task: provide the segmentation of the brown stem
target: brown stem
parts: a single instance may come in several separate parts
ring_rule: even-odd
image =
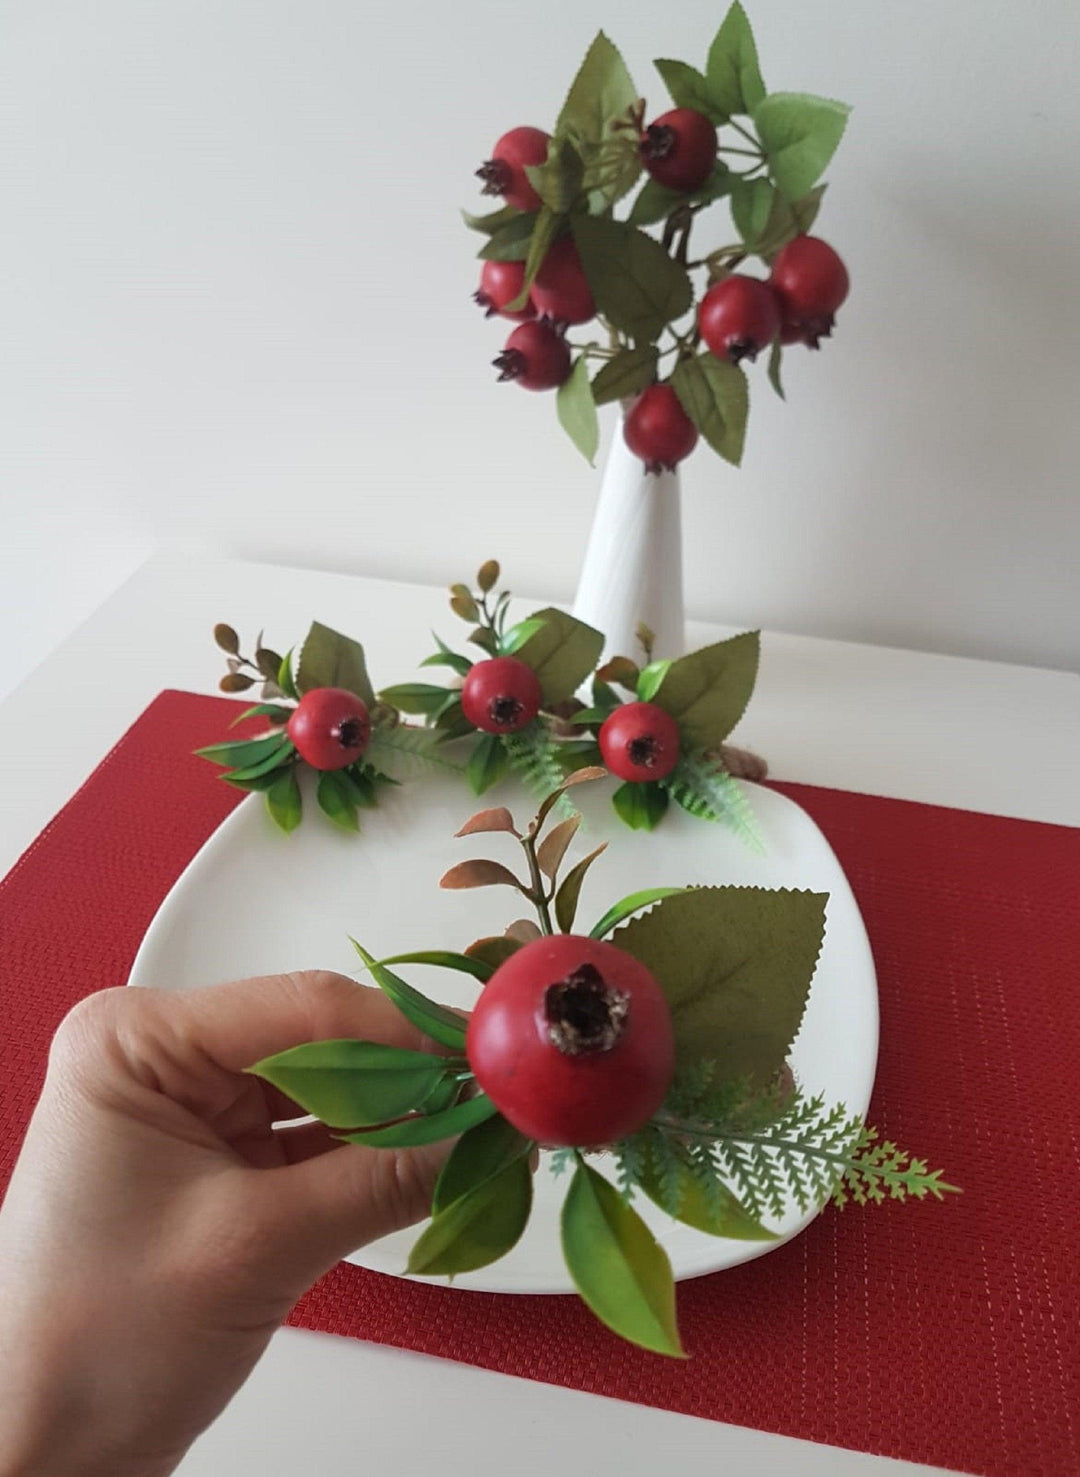
[[[535,837],[528,835],[520,839],[526,856],[530,877],[530,890],[525,894],[533,904],[539,917],[542,933],[547,936],[552,936],[554,932],[543,880],[536,857]]]

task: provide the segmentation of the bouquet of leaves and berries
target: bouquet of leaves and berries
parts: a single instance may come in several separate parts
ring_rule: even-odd
[[[734,465],[742,458],[749,390],[743,364],[768,349],[770,382],[780,395],[783,346],[820,347],[849,291],[848,271],[832,247],[811,231],[826,187],[820,182],[844,131],[849,109],[842,103],[804,93],[766,91],[748,18],[735,0],[708,50],[704,70],[667,58],[654,63],[674,106],[651,117],[615,45],[602,33],[595,37],[550,132],[526,125],[506,132],[478,171],[486,192],[503,197],[502,209],[464,220],[487,237],[477,301],[489,312],[518,322],[495,361],[501,377],[533,390],[555,390],[559,421],[591,462],[599,440],[597,407],[615,400],[624,402],[626,443],[651,471],[675,467],[703,438]],[[721,201],[730,216],[730,232],[697,244],[706,211],[711,222]],[[743,270],[755,258],[768,272],[763,278]]]
[[[522,832],[501,806],[473,816],[458,834],[503,833],[521,849],[524,876],[497,859],[465,860],[441,879],[446,889],[507,886],[534,906],[537,922],[524,919],[460,952],[427,950],[379,959],[355,945],[377,986],[446,1053],[440,1056],[351,1039],[299,1045],[250,1068],[351,1143],[400,1149],[457,1138],[433,1193],[432,1218],[411,1251],[408,1273],[451,1276],[490,1265],[517,1245],[530,1216],[536,1150],[552,1150],[554,1171],[571,1171],[561,1217],[562,1250],[572,1282],[595,1315],[621,1336],[657,1353],[681,1356],[672,1268],[667,1255],[633,1205],[644,1197],[687,1225],[712,1236],[767,1241],[793,1205],[805,1214],[824,1204],[942,1196],[952,1188],[925,1164],[877,1136],[841,1105],[803,1095],[786,1062],[803,1015],[823,936],[826,895],[747,887],[656,887],[616,901],[586,932],[574,932],[583,878],[603,846],[561,874],[580,817],[555,818],[564,788],[604,776],[589,768],[569,776]],[[457,970],[483,988],[467,1020],[421,993],[395,970],[407,965]]]

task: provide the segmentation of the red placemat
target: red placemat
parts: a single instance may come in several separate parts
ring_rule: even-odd
[[[406,1347],[540,1380],[818,1441],[1000,1477],[1073,1477],[1080,1472],[1080,1266],[1077,1253],[1080,1195],[1075,1125],[1080,1071],[1080,831],[784,783],[829,837],[852,883],[870,934],[881,982],[882,1046],[872,1120],[944,1171],[966,1194],[939,1205],[826,1212],[799,1238],[758,1261],[679,1287],[680,1322],[691,1360],[685,1365],[643,1353],[607,1334],[573,1298],[498,1296],[409,1283],[342,1264],[304,1299],[291,1318],[298,1325]],[[0,885],[0,1182],[5,1184],[42,1077],[49,1035],[81,995],[123,982],[143,933],[173,879],[239,798],[189,751],[220,736],[235,703],[169,691],[155,701]],[[171,774],[168,802],[161,799],[161,771]]]

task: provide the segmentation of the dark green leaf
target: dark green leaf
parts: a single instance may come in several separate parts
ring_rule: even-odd
[[[453,1202],[472,1192],[487,1180],[499,1174],[509,1166],[527,1158],[534,1145],[500,1115],[495,1115],[463,1135],[452,1151],[437,1180],[432,1201],[432,1213],[438,1214]]]
[[[491,655],[498,655],[497,641],[494,633],[487,627],[477,627],[468,638],[469,642],[479,647]]]
[[[409,714],[431,715],[441,710],[449,698],[453,698],[453,692],[447,688],[425,683],[411,682],[396,685],[379,691],[379,700]]]
[[[816,218],[827,186],[821,183],[798,200],[790,201],[778,191],[773,192],[770,214],[756,247],[757,253],[769,261],[790,241],[798,234],[809,232]]]
[[[733,220],[744,243],[753,250],[763,237],[769,222],[776,192],[768,178],[760,177],[752,180],[734,179],[731,186],[731,205]]]
[[[671,1007],[680,1066],[708,1058],[723,1064],[726,1080],[747,1079],[751,1086],[767,1087],[781,1068],[800,1024],[823,937],[826,894],[754,887],[698,887],[661,900],[652,911],[625,924],[611,940],[634,955],[653,972]]]
[[[592,398],[596,406],[636,395],[653,382],[656,376],[658,352],[654,344],[621,350],[603,365],[592,382]]]
[[[688,202],[688,195],[684,192],[669,189],[650,177],[646,179],[635,199],[628,218],[630,224],[637,226],[650,225],[666,218],[672,211]]]
[[[771,346],[768,364],[768,378],[776,393],[781,399],[785,398],[781,377],[781,366],[783,350],[779,336]]]
[[[727,115],[752,113],[766,95],[760,71],[756,47],[749,21],[741,4],[734,0],[710,48],[707,65],[708,88],[713,104]]]
[[[629,223],[606,217],[575,215],[570,222],[583,267],[599,311],[616,327],[640,343],[654,340],[666,324],[682,316],[692,304],[692,289],[687,270],[671,258],[657,241]]]
[[[335,1129],[384,1123],[419,1108],[445,1072],[445,1062],[439,1057],[371,1042],[345,1039],[303,1044],[260,1061],[249,1071],[274,1085],[306,1111]]]
[[[566,214],[581,195],[585,170],[581,155],[570,139],[557,133],[549,142],[548,157],[542,165],[526,166],[525,173],[543,203],[558,213]]]
[[[238,656],[240,647],[239,637],[235,630],[226,623],[218,623],[214,628],[214,640],[220,649],[233,656]]]
[[[519,1158],[510,1163],[499,1173],[488,1177],[469,1192],[453,1200],[434,1216],[412,1249],[406,1271],[413,1275],[453,1275],[489,1265],[509,1252],[521,1237],[529,1218],[533,1192],[532,1175],[526,1162]]]
[[[743,450],[748,409],[748,389],[745,375],[739,366],[718,359],[705,351],[699,357],[680,360],[670,380],[685,411],[714,450],[734,465],[739,465]]]
[[[634,914],[667,897],[676,895],[688,889],[677,887],[654,887],[628,895],[612,906],[590,931],[590,937],[602,939],[616,927]]]
[[[432,1092],[423,1102],[421,1106],[424,1113],[431,1116],[444,1112],[455,1106],[460,1100],[464,1084],[461,1078],[449,1072],[435,1086]]]
[[[468,975],[485,984],[493,972],[491,966],[481,959],[452,951],[434,950],[425,950],[405,953],[389,957],[379,962],[383,967],[411,963],[421,964],[450,969]]]
[[[433,1040],[455,1049],[463,1049],[465,1044],[466,1022],[451,1010],[429,999],[376,960],[353,938],[352,944],[372,975],[375,982],[405,1017]]]
[[[285,757],[279,766],[253,778],[243,778],[243,771],[235,772],[224,772],[218,776],[221,781],[237,789],[248,792],[269,792],[281,777],[292,770],[291,758]],[[237,778],[238,772],[241,777]]]
[[[283,658],[277,677],[277,684],[285,696],[294,700],[298,700],[300,695],[294,677],[292,663],[293,652],[291,648]]]
[[[634,829],[652,831],[664,816],[668,806],[668,794],[657,784],[652,782],[644,783],[627,782],[620,786],[612,795],[612,802],[616,811],[625,824]]]
[[[517,652],[517,658],[533,669],[540,681],[545,708],[554,706],[570,698],[595,667],[605,641],[602,634],[563,611],[550,607],[535,613],[534,618],[544,623]]]
[[[498,735],[490,734],[482,734],[470,757],[466,770],[468,781],[474,793],[481,796],[502,777],[508,766],[508,757]]]
[[[559,887],[554,900],[555,915],[558,926],[563,933],[568,933],[572,930],[583,882],[588,869],[606,848],[608,843],[604,843],[576,864],[566,876]]]
[[[676,1321],[675,1288],[669,1259],[641,1218],[611,1184],[580,1158],[563,1207],[561,1225],[563,1254],[574,1284],[590,1310],[618,1335],[654,1352],[683,1358]]]
[[[295,752],[294,747],[290,741],[282,737],[277,750],[267,752],[262,760],[231,770],[227,776],[221,776],[235,782],[257,779],[275,770],[290,759]]]
[[[301,693],[324,687],[338,687],[354,693],[369,707],[374,705],[375,697],[367,672],[363,648],[360,644],[318,622],[314,621],[304,642],[296,675],[296,684]]]
[[[718,1181],[710,1193],[701,1185],[686,1165],[680,1162],[677,1171],[678,1179],[675,1191],[679,1198],[676,1219],[710,1235],[743,1240],[777,1240],[777,1236],[747,1212],[732,1192]],[[661,1209],[667,1210],[671,1196],[663,1193],[652,1160],[647,1157],[637,1180],[642,1189]]]
[[[535,618],[531,618],[519,622],[505,632],[499,642],[500,655],[513,655],[539,630],[543,628],[543,621]]]
[[[591,390],[586,358],[582,354],[576,361],[570,374],[556,390],[556,408],[559,421],[564,430],[589,463],[594,464],[599,442],[599,421]]]
[[[575,712],[568,721],[575,725],[591,725],[602,724],[610,714],[610,709],[597,707],[583,708]]]
[[[490,1117],[496,1112],[495,1105],[485,1095],[481,1094],[440,1113],[406,1119],[396,1124],[344,1136],[344,1141],[376,1147],[413,1147],[435,1142],[459,1135]]]
[[[267,810],[277,826],[286,833],[293,831],[301,820],[302,808],[301,796],[294,769],[290,767],[274,780],[273,784],[266,790],[266,802]]]
[[[435,727],[441,739],[445,741],[466,736],[475,732],[473,726],[464,717],[460,699],[446,707],[435,719]]]
[[[461,215],[466,225],[470,229],[489,235],[493,234],[521,214],[514,206],[506,205],[492,212],[482,215],[475,215],[462,210]]]
[[[359,829],[356,803],[346,783],[342,781],[337,773],[332,771],[325,771],[319,774],[317,789],[317,799],[320,809],[337,825],[345,830],[354,831]]]
[[[448,650],[438,652],[426,658],[420,663],[421,667],[446,666],[462,677],[467,676],[473,664],[468,658],[452,651]]]
[[[547,253],[563,226],[564,217],[544,204],[538,213],[525,260],[525,271],[522,292],[506,307],[512,311],[519,311],[525,304],[531,287]]]
[[[358,761],[351,765],[337,772],[353,802],[358,806],[369,809],[375,807],[377,803],[376,785],[373,773],[364,768],[362,762]]]
[[[258,716],[265,716],[273,723],[283,725],[287,723],[294,709],[270,703],[260,703],[246,709],[230,722],[231,728],[248,719]]]
[[[666,86],[676,108],[687,108],[703,114],[717,125],[725,123],[729,116],[714,100],[707,78],[693,67],[677,60],[657,59],[654,63]]]
[[[678,721],[682,742],[689,748],[715,749],[724,741],[744,712],[754,688],[759,661],[760,632],[747,632],[698,650],[674,661],[652,701]]]
[[[637,696],[640,701],[647,702],[651,701],[664,679],[672,664],[671,659],[662,659],[649,663],[639,674],[637,684]]]
[[[599,145],[610,135],[611,124],[625,115],[637,100],[638,94],[621,56],[607,36],[601,30],[593,41],[571,86],[556,122],[556,135],[569,134],[584,143]]]
[[[517,212],[510,220],[493,234],[478,254],[482,259],[501,261],[525,260],[528,254],[529,245],[537,218],[537,212]]]
[[[194,751],[197,757],[201,757],[213,763],[233,768],[241,768],[259,763],[264,759],[282,751],[286,744],[285,736],[278,731],[252,740],[239,740],[211,745]]]
[[[827,167],[843,135],[850,108],[843,103],[806,94],[774,93],[758,103],[753,110],[754,121],[768,158],[769,173],[778,187],[791,199],[797,199],[808,192]]]

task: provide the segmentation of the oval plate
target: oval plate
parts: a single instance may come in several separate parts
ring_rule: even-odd
[[[360,837],[336,831],[316,810],[312,793],[305,793],[306,820],[289,838],[275,830],[258,795],[247,798],[204,845],[165,898],[141,945],[128,983],[174,990],[279,971],[324,968],[361,977],[348,937],[354,935],[377,957],[418,949],[462,948],[477,937],[499,932],[528,907],[504,887],[449,893],[437,888],[442,872],[467,856],[493,855],[515,866],[521,855],[512,837],[486,834],[455,841],[454,834],[470,811],[492,803],[506,804],[521,822],[536,804],[510,781],[500,785],[496,799],[471,803],[459,781],[448,777],[385,791],[378,810],[363,812]],[[825,940],[791,1063],[802,1088],[865,1115],[873,1085],[878,1044],[878,1007],[874,965],[860,913],[839,863],[817,826],[797,804],[766,787],[745,786],[767,851],[758,856],[722,826],[692,818],[673,805],[656,833],[629,832],[612,814],[607,783],[597,783],[574,792],[586,819],[569,861],[606,840],[613,844],[586,876],[576,926],[586,932],[612,902],[633,891],[658,885],[725,884],[799,888],[829,893]],[[574,1291],[561,1259],[558,1216],[567,1181],[552,1175],[545,1160],[537,1172],[534,1210],[523,1238],[507,1257],[487,1268],[455,1278],[454,1288],[516,1293],[566,1293]],[[667,1250],[677,1279],[715,1272],[764,1254],[801,1232],[814,1217],[791,1205],[782,1221],[770,1222],[779,1239],[765,1242],[714,1238],[673,1221],[641,1196],[634,1203]],[[479,987],[459,974],[415,966],[402,971],[419,988],[450,1005],[470,1007]],[[417,1228],[363,1247],[349,1260],[380,1272],[401,1276]]]

